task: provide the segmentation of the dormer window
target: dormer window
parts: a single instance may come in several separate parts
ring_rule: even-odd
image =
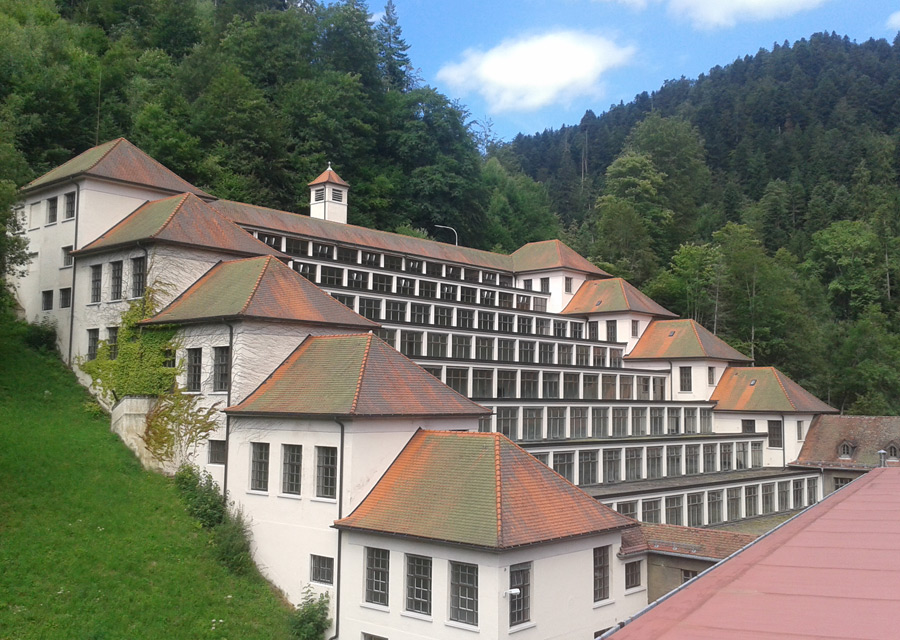
[[[325,188],[321,187],[314,190],[314,202],[323,202],[325,199]]]
[[[838,449],[839,457],[842,459],[848,459],[852,456],[854,448],[852,444],[848,442],[843,442]]]
[[[339,203],[343,201],[343,191],[339,189],[332,189],[332,197],[333,201]]]
[[[900,452],[900,448],[895,444],[891,444],[886,447],[887,455],[888,459],[898,459]]]

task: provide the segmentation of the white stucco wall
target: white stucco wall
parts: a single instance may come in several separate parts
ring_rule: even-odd
[[[783,447],[771,447],[768,438],[763,448],[763,465],[767,467],[783,467],[797,459],[814,415],[810,414],[790,413],[748,413],[724,412],[715,412],[715,428],[717,433],[740,433],[742,429],[742,419],[755,420],[755,430],[760,433],[768,433],[768,420],[783,421]],[[798,438],[798,421],[802,422],[802,438]]]

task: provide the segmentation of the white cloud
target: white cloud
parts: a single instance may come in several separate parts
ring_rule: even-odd
[[[614,2],[636,9],[645,9],[651,1],[656,4],[666,3],[670,14],[690,21],[696,28],[709,29],[732,27],[740,22],[769,20],[788,17],[800,12],[818,7],[829,0],[599,0],[605,2]]]
[[[886,27],[891,30],[900,30],[900,10],[891,14],[888,18],[886,23]]]
[[[620,46],[605,38],[584,32],[572,31],[556,31],[540,35],[508,40],[487,51],[469,50],[464,53],[461,62],[447,64],[438,71],[437,78],[462,94],[476,92],[486,101],[491,112],[532,111],[555,103],[565,103],[578,96],[599,95],[603,73],[613,68],[625,65],[635,53],[635,48]]]

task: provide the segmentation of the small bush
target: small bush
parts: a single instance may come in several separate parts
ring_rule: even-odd
[[[237,575],[244,575],[252,572],[255,567],[252,558],[250,544],[250,526],[242,512],[238,510],[228,514],[222,522],[212,530],[217,557],[224,566]]]
[[[37,351],[44,352],[54,352],[56,349],[56,341],[57,337],[55,324],[46,318],[39,323],[27,323],[23,338],[26,344],[31,348]]]
[[[187,510],[190,515],[199,521],[204,528],[212,529],[226,521],[226,508],[225,501],[216,483],[208,472],[201,472],[195,467],[191,465],[184,465],[176,472],[174,480],[177,488],[186,505]]]
[[[296,609],[289,620],[291,637],[295,640],[322,640],[326,631],[333,621],[328,617],[329,611],[329,599],[327,594],[320,594],[317,598],[308,586],[300,605]]]

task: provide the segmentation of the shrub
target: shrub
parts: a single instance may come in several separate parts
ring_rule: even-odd
[[[56,350],[56,328],[53,322],[46,318],[39,323],[28,323],[25,328],[24,339],[25,343],[31,348],[37,351],[44,352],[52,352]]]
[[[255,568],[252,558],[250,544],[250,528],[249,523],[241,511],[237,510],[227,514],[224,520],[212,530],[217,557],[224,566],[237,575],[244,575],[252,572]]]
[[[295,640],[321,640],[333,621],[328,617],[329,611],[329,599],[327,594],[320,594],[317,598],[308,586],[301,602],[289,620],[291,637]]]
[[[217,484],[208,472],[201,472],[195,467],[191,465],[182,465],[174,476],[175,484],[186,505],[187,510],[190,515],[199,521],[204,528],[211,529],[223,523],[226,519],[226,509],[225,500],[222,495]]]

